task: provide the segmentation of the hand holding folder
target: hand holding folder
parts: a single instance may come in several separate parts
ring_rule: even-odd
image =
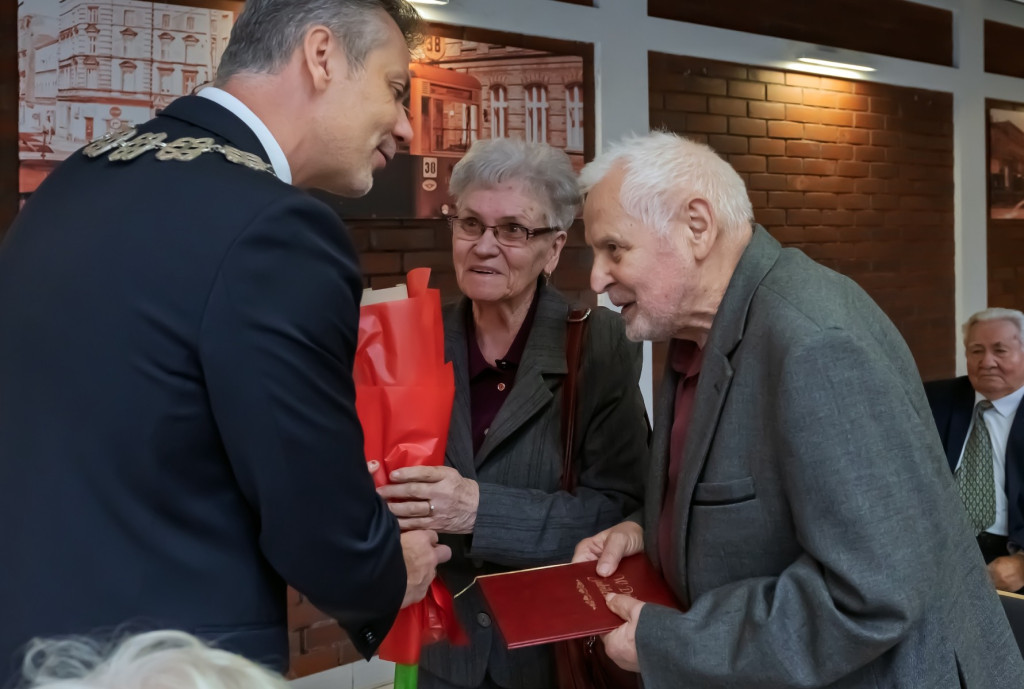
[[[476,580],[509,649],[513,649],[603,634],[623,625],[623,620],[608,608],[603,597],[607,593],[623,593],[642,601],[681,609],[667,584],[643,553],[622,559],[613,576],[603,577],[596,574],[596,562],[590,561],[544,567],[480,576]]]

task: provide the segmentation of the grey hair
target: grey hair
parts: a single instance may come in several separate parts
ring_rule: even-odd
[[[753,220],[753,210],[743,180],[733,168],[709,147],[669,132],[656,131],[643,135],[631,135],[614,144],[584,167],[580,175],[581,190],[586,194],[620,163],[625,171],[620,194],[620,202],[627,213],[645,224],[662,237],[667,236],[673,218],[684,194],[703,198],[710,204],[713,214],[725,232],[730,233],[748,229]]]
[[[157,689],[287,689],[288,684],[281,676],[233,653],[209,647],[191,635],[184,632],[167,630],[148,632],[125,638],[111,650],[97,641],[84,638],[33,640],[22,665],[26,689]]]
[[[459,207],[463,197],[470,191],[491,188],[509,181],[521,181],[526,190],[545,206],[545,223],[560,230],[568,230],[576,217],[582,202],[576,173],[568,156],[561,150],[544,143],[527,142],[521,139],[496,138],[476,141],[453,169],[448,189]]]
[[[416,47],[422,39],[420,17],[416,9],[405,0],[247,0],[232,30],[229,42],[218,67],[215,84],[222,85],[235,75],[242,73],[274,73],[280,70],[290,59],[310,28],[318,25],[327,26],[343,45],[347,60],[353,69],[361,69],[368,53],[384,39],[386,26],[385,13],[397,24],[410,48]]]
[[[962,332],[965,346],[971,328],[977,323],[996,320],[1004,320],[1013,323],[1017,329],[1018,339],[1024,349],[1024,314],[1020,310],[992,307],[978,312],[969,317],[962,327]]]

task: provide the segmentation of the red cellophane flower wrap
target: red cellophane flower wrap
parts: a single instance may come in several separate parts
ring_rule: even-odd
[[[408,297],[361,306],[357,350],[354,365],[358,415],[364,432],[365,455],[368,462],[377,460],[380,464],[373,475],[376,486],[386,485],[391,472],[401,467],[443,465],[454,391],[453,366],[444,360],[444,340],[439,291],[428,288],[429,268],[411,270],[407,276]],[[451,595],[440,581],[435,579],[423,601],[401,610],[390,632],[378,650],[382,659],[406,665],[418,664],[422,645],[445,638],[465,644],[466,638],[455,617]]]

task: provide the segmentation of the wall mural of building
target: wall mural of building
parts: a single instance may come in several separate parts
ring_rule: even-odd
[[[143,123],[174,99],[191,92],[196,86],[212,79],[229,37],[237,12],[137,0],[21,0],[18,7],[19,131],[20,185],[22,194],[32,192],[55,164],[90,140],[123,126]]]
[[[57,163],[89,141],[121,126],[143,123],[176,98],[213,79],[236,16],[236,11],[136,0],[21,0],[19,4],[19,132],[20,192],[31,193]],[[344,217],[438,217],[448,211],[447,185],[451,170],[471,144],[479,138],[510,137],[546,142],[567,152],[577,170],[584,164],[584,62],[582,56],[430,35],[414,60],[409,114],[415,133],[413,144],[401,151],[369,196],[338,205]]]
[[[584,62],[583,57],[429,34],[413,59],[409,111],[414,137],[410,145],[401,147],[394,160],[377,174],[373,190],[359,199],[328,199],[344,218],[438,218],[453,210],[447,190],[452,170],[475,140],[505,137],[545,142],[566,151],[577,171],[584,165]]]
[[[441,37],[428,37],[418,62],[454,70],[474,76],[480,83],[482,105],[481,120],[478,134],[480,138],[513,137],[545,142],[568,152],[578,170],[583,164],[584,140],[583,117],[585,95],[583,89],[583,58],[578,56],[562,55],[516,47]]]

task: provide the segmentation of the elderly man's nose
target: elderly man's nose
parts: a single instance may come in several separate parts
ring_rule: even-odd
[[[596,256],[591,270],[590,281],[591,288],[595,293],[600,294],[606,291],[611,282],[610,277],[605,267],[604,262],[599,256]]]

